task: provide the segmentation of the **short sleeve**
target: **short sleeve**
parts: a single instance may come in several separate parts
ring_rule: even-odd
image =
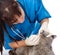
[[[46,18],[50,18],[51,17],[49,13],[44,6],[42,2],[42,0],[36,0],[35,4],[36,2],[35,10],[36,8],[36,13],[35,11],[36,15],[36,18],[38,22],[42,22],[40,21]]]
[[[6,32],[4,30],[4,48],[7,49],[12,49],[9,45],[9,43],[13,42],[13,40],[11,40]]]

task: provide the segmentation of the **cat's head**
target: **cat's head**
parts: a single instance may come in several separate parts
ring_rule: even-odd
[[[51,45],[53,40],[54,38],[55,40],[56,35],[53,35],[43,31],[41,34],[41,41],[40,39],[41,44],[46,45]]]

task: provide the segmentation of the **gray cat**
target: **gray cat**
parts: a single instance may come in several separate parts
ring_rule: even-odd
[[[49,37],[45,37],[50,33],[43,32],[42,34],[41,32],[41,36],[40,34],[41,38],[39,43],[40,44],[36,46],[32,46],[28,47],[30,46],[24,47],[22,47],[15,50],[11,50],[9,51],[9,55],[55,55],[52,49],[52,45],[51,47],[52,42],[55,37],[55,35],[50,35]]]

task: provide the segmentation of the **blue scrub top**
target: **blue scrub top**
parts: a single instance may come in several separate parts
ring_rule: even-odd
[[[17,0],[22,8],[23,8],[24,11],[25,12],[27,13],[27,15],[25,14],[25,19],[23,23],[14,24],[14,25],[12,25],[12,27],[9,27],[9,25],[5,23],[5,27],[6,27],[7,32],[9,33],[9,35],[4,31],[4,47],[5,47],[5,49],[12,49],[9,45],[10,42],[12,42],[13,40],[9,38],[9,35],[11,36],[12,38],[15,38],[16,40],[22,40],[24,38],[26,39],[26,37],[29,37],[30,35],[37,34],[39,29],[40,29],[40,26],[42,26],[40,25],[41,20],[45,19],[45,18],[50,18],[51,17],[50,15],[43,5],[41,0]],[[29,16],[29,19],[28,19]],[[28,17],[27,16],[28,15]],[[29,21],[29,20],[31,20]],[[30,21],[32,21],[30,22]],[[23,34],[21,35],[21,34]],[[22,36],[23,35],[23,36]]]

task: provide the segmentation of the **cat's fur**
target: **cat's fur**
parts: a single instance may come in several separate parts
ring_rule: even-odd
[[[22,47],[15,50],[11,50],[9,51],[9,55],[54,55],[54,53],[52,49],[52,45],[51,47],[52,42],[55,37],[54,35],[48,36],[50,37],[45,37],[44,32],[41,36],[40,42],[39,45],[35,46],[30,46],[32,47],[26,46],[28,47]]]

